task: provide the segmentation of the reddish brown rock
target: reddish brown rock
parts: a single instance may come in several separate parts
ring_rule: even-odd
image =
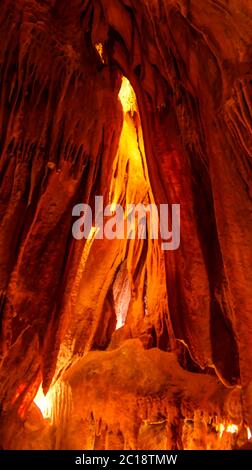
[[[67,446],[94,448],[170,448],[230,447],[244,444],[245,426],[252,426],[252,374],[251,370],[252,342],[251,260],[252,235],[251,216],[252,84],[251,69],[252,11],[250,3],[244,0],[168,0],[84,0],[54,0],[48,1],[2,0],[0,15],[0,211],[0,365],[1,435],[4,448],[31,448],[33,438],[39,448]],[[72,238],[72,207],[81,202],[94,204],[94,195],[103,195],[105,202],[179,203],[181,207],[181,246],[177,251],[163,253],[158,242],[147,240],[118,241],[98,240],[83,242]],[[99,424],[102,399],[90,394],[96,416],[88,416],[84,405],[83,412],[89,423],[89,432],[76,436],[76,415],[68,416],[73,430],[68,442],[62,443],[63,422],[56,423],[56,442],[48,422],[41,424],[32,402],[41,382],[46,393],[58,377],[58,409],[66,398],[63,378],[68,376],[72,395],[78,394],[79,381],[83,380],[82,388],[88,391],[97,378],[97,394],[121,392],[131,414],[124,413],[120,400],[113,397],[106,418]],[[137,390],[142,386],[140,396],[148,395],[149,367],[157,377],[157,400],[161,400],[162,420],[155,407],[153,426],[136,412]],[[174,396],[164,408],[161,383],[170,384],[170,378],[160,370],[172,359],[175,388],[181,392],[181,378],[187,399],[177,407]],[[206,422],[201,423],[201,413],[217,423],[239,425],[238,441],[225,430],[221,442],[217,434],[204,441]],[[128,113],[118,99],[123,75],[129,79],[137,97]],[[34,421],[44,429],[41,443],[26,431],[16,443],[11,442],[11,432],[28,422],[28,430]],[[107,383],[103,372],[106,362],[116,376],[124,347],[127,352],[122,385]],[[229,396],[236,397],[239,403],[239,417],[224,409]],[[127,391],[126,381],[134,362],[134,353],[137,360],[133,386]],[[123,430],[114,421],[116,414],[130,420]],[[75,359],[84,355],[80,378],[76,372]],[[189,413],[182,411],[197,395]],[[206,404],[208,385],[213,393]],[[73,399],[75,414],[79,407]],[[176,363],[176,354],[184,370]],[[95,376],[96,360],[99,373]],[[167,415],[172,416],[167,426]]]

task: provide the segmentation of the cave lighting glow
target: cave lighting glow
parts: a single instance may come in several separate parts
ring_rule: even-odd
[[[42,387],[42,383],[39,388],[35,398],[34,399],[34,403],[37,405],[41,412],[44,418],[51,418],[52,416],[52,398],[50,392],[50,390],[47,395],[44,395]]]
[[[121,88],[119,94],[119,98],[122,104],[123,109],[125,113],[130,112],[133,114],[136,110],[137,112],[137,101],[136,96],[134,90],[129,81],[126,77],[123,77],[122,82]]]
[[[226,432],[233,434],[238,432],[239,429],[237,425],[233,424],[229,424],[226,429]]]
[[[104,60],[104,51],[103,44],[101,43],[97,43],[95,46],[96,50],[98,53],[101,59],[102,63],[106,62]]]
[[[123,125],[120,138],[119,147],[113,166],[113,176],[111,182],[109,197],[111,204],[111,213],[115,212],[116,208],[116,204],[119,204],[124,192],[126,192],[126,204],[137,204],[143,202],[142,194],[150,192],[150,184],[148,175],[146,159],[143,138],[140,118],[138,112],[137,98],[135,92],[127,78],[123,77],[120,91],[118,97],[121,102],[124,113],[123,120]],[[139,116],[133,119],[134,112]]]
[[[238,433],[239,429],[238,425],[231,423],[225,426],[223,423],[220,423],[217,429],[219,433],[219,437],[222,438],[224,432],[226,432],[232,434]]]

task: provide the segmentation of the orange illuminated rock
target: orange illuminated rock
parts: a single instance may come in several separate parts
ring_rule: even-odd
[[[252,224],[251,219],[252,91],[251,61],[252,7],[248,0],[157,0],[92,0],[88,1],[66,0],[2,0],[0,12],[0,317],[0,439],[4,448],[104,448],[230,448],[244,445],[252,428]],[[72,207],[81,203],[94,204],[95,195],[102,195],[106,204],[148,203],[181,205],[181,246],[175,252],[163,252],[158,240],[96,240],[94,226],[89,240],[76,241],[72,235]],[[44,396],[52,396],[52,423],[43,418],[33,403],[34,397],[41,406]],[[11,436],[25,424],[25,431],[15,443]],[[85,432],[76,432],[81,418],[85,419]],[[63,433],[66,420],[70,423],[69,434]],[[64,402],[68,415],[61,414]],[[84,389],[89,400],[83,401]]]

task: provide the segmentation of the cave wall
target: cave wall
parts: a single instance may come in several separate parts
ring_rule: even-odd
[[[180,203],[182,212],[182,240],[180,249],[173,253],[166,253],[167,284],[169,308],[175,335],[186,342],[195,361],[203,368],[209,365],[215,367],[217,374],[228,384],[243,384],[247,418],[251,420],[250,414],[251,374],[248,357],[251,353],[251,278],[249,274],[251,267],[251,124],[251,6],[244,2],[183,1],[155,2],[111,2],[103,0],[103,13],[109,25],[108,40],[108,53],[112,63],[116,63],[129,78],[137,94],[143,128],[146,153],[151,182],[156,202]],[[94,40],[102,39],[98,30]],[[96,10],[97,23],[101,16]]]
[[[60,341],[60,331],[64,320],[60,314],[64,291],[68,290],[77,269],[84,243],[74,243],[72,236],[72,209],[75,204],[89,201],[94,190],[100,192],[99,187],[105,188],[121,126],[121,109],[117,99],[120,83],[117,72],[110,68],[102,68],[98,53],[90,44],[90,34],[80,20],[79,2],[72,4],[73,10],[67,17],[47,2],[6,2],[1,5],[1,71],[1,246],[1,393],[3,409],[8,409],[16,400],[31,399],[43,376],[45,387],[52,379]],[[6,372],[11,369],[16,372],[12,375]]]
[[[1,350],[0,391],[3,420],[18,411],[21,416],[32,401],[41,380],[46,391],[64,359],[91,349],[105,349],[109,344],[115,321],[113,286],[118,270],[128,256],[116,243],[109,252],[105,243],[96,240],[89,252],[89,257],[83,273],[79,262],[85,250],[84,243],[72,239],[72,208],[76,203],[92,201],[95,194],[103,194],[107,201],[123,124],[123,111],[118,98],[122,73],[129,79],[136,93],[150,183],[155,203],[181,203],[181,246],[178,251],[165,253],[165,268],[162,259],[157,263],[163,300],[155,310],[158,288],[152,300],[152,316],[143,327],[147,248],[133,244],[128,271],[133,276],[132,289],[136,289],[123,338],[140,336],[146,347],[157,346],[165,350],[179,347],[174,338],[188,347],[191,359],[198,371],[211,367],[226,385],[242,385],[244,421],[251,422],[251,261],[251,95],[251,35],[252,11],[248,2],[240,0],[225,1],[141,0],[45,1],[3,0],[1,4],[0,25],[1,50],[0,55],[0,214],[1,220],[0,245]],[[95,271],[96,289],[103,286],[98,310],[92,275]],[[149,257],[149,291],[154,284],[152,266]],[[103,44],[104,60],[99,55],[95,46]],[[103,268],[97,265],[97,255],[104,260]],[[166,279],[167,295],[161,280]],[[114,344],[120,344],[120,338],[114,337]],[[79,336],[73,348],[76,330]],[[58,357],[61,344],[65,346]]]

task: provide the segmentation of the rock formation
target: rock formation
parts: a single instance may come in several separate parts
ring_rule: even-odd
[[[3,448],[175,449],[238,448],[246,442],[252,426],[252,299],[252,220],[251,216],[252,96],[252,5],[246,0],[2,0],[0,12],[0,316],[0,435]],[[181,204],[181,245],[176,251],[162,251],[159,240],[116,240],[96,239],[94,227],[88,240],[75,240],[72,235],[72,209],[76,204],[87,203],[94,208],[96,195],[102,195],[106,204]],[[39,404],[38,389],[42,401],[48,399],[44,418],[35,404]]]

